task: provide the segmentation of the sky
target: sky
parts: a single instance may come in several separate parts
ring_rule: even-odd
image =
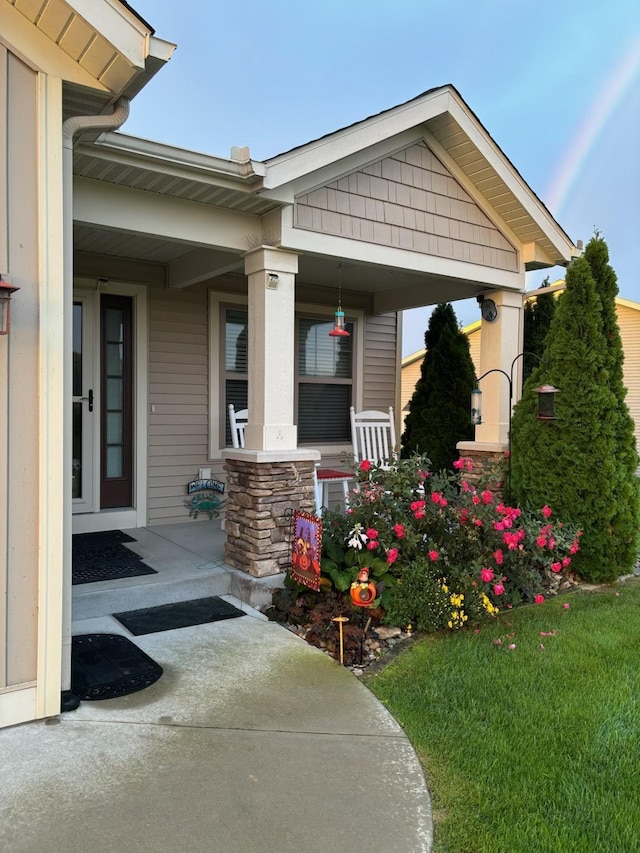
[[[432,87],[453,83],[498,145],[573,240],[587,242],[597,229],[606,240],[622,297],[640,302],[640,269],[633,252],[640,241],[640,4],[635,0],[457,0],[304,0],[246,0],[238,4],[209,0],[129,0],[135,9],[156,30],[156,36],[179,44],[171,60],[135,99],[123,132],[227,158],[232,146],[249,146],[253,160],[263,160],[410,99]],[[403,356],[422,349],[431,307],[404,312]],[[453,303],[462,326],[480,318],[475,300]],[[553,281],[563,276],[562,267],[527,275],[527,289],[535,289],[546,275]]]

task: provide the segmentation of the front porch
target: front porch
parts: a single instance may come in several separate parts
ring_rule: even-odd
[[[254,578],[226,564],[224,558],[226,536],[219,521],[169,524],[125,530],[134,540],[126,545],[157,573],[143,576],[74,585],[72,589],[72,634],[99,632],[126,633],[125,628],[111,615],[115,613],[217,595],[230,601],[241,609],[259,611],[269,605],[273,590],[282,584],[282,575],[262,579]]]

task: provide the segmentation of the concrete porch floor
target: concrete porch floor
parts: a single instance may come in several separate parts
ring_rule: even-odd
[[[269,605],[273,590],[282,585],[284,575],[257,579],[224,564],[225,535],[219,520],[161,525],[124,531],[136,541],[123,543],[140,556],[157,574],[92,583],[74,585],[72,592],[72,619],[74,623],[118,612],[214,595],[231,596],[255,609],[262,610]]]

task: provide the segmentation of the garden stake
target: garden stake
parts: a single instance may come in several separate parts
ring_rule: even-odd
[[[337,622],[339,625],[339,647],[340,661],[341,665],[344,665],[344,658],[343,635],[343,623],[348,622],[348,618],[343,616],[339,616],[332,618],[331,622]]]

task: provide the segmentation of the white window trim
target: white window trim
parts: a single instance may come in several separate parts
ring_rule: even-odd
[[[222,401],[220,329],[222,307],[229,304],[247,307],[249,301],[245,295],[218,291],[209,291],[209,461],[219,460],[224,449],[224,434],[220,435],[220,408]],[[362,408],[364,381],[364,346],[365,312],[360,309],[346,309],[346,319],[356,324],[355,346],[353,350],[353,404],[358,411]],[[331,310],[330,306],[304,302],[295,304],[295,315],[316,316],[331,318]],[[342,445],[332,444],[314,446],[323,455],[337,455],[351,450],[351,443]],[[294,378],[297,384],[297,374]]]

